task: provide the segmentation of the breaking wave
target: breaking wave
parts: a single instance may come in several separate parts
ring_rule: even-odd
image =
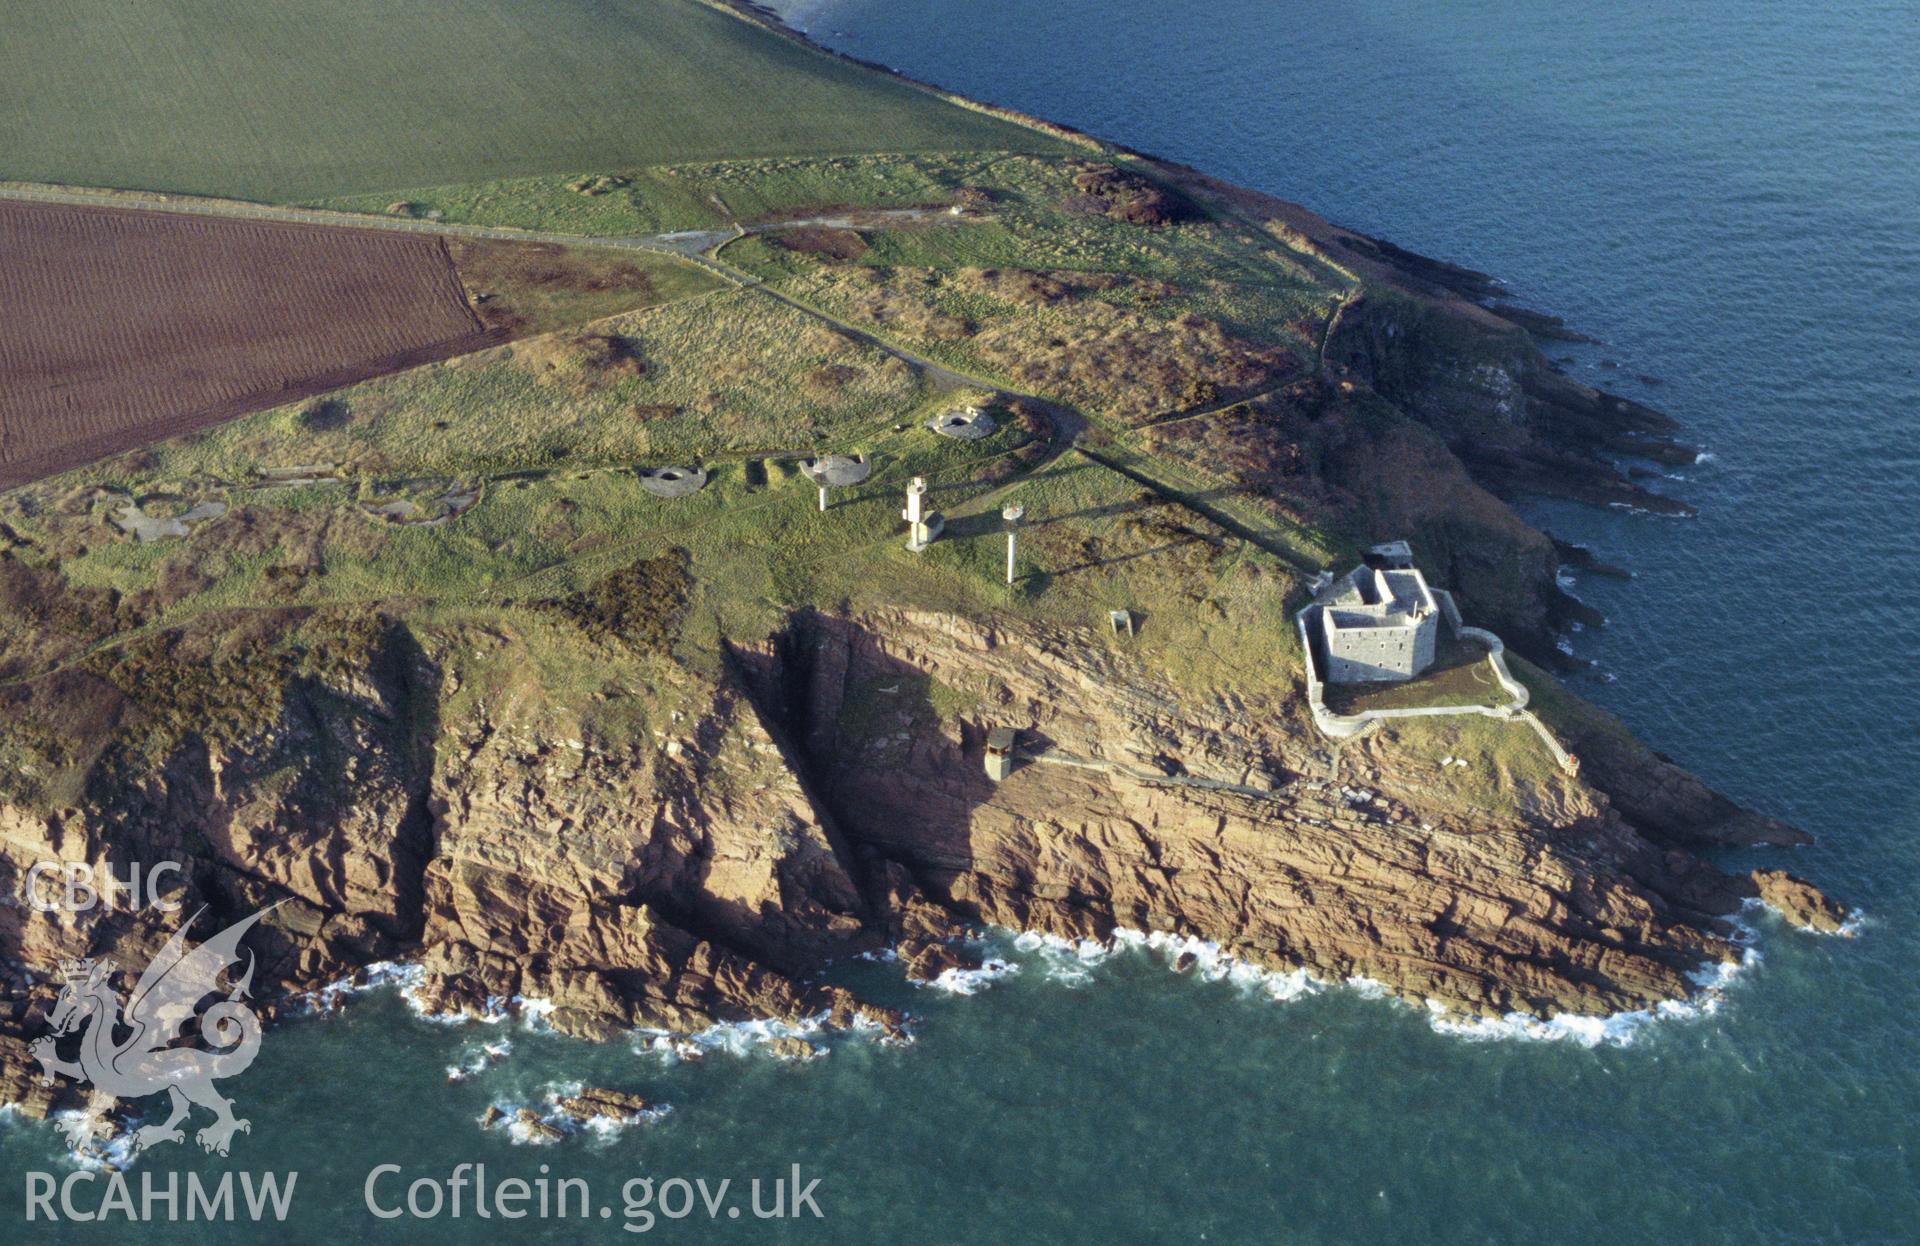
[[[433,1011],[418,994],[425,981],[425,968],[417,963],[375,962],[350,974],[291,996],[288,1002],[287,1017],[298,1018],[332,1015],[355,999],[380,989],[395,988],[414,1017],[439,1025],[458,1026],[471,1024],[494,1025],[517,1017],[525,1030],[548,1031],[547,1019],[555,1007],[550,1000],[521,996],[488,996],[480,1010]]]
[[[1512,1040],[1557,1042],[1566,1040],[1585,1047],[1632,1045],[1650,1026],[1660,1022],[1684,1021],[1713,1015],[1720,1009],[1727,990],[1744,971],[1758,964],[1762,958],[1756,949],[1746,946],[1738,960],[1703,967],[1688,977],[1700,991],[1695,996],[1683,1001],[1666,1001],[1647,1009],[1633,1010],[1602,1016],[1560,1015],[1544,1020],[1517,1013],[1500,1018],[1464,1019],[1448,1015],[1436,1001],[1427,1001],[1431,1025],[1437,1032],[1471,1041]]]
[[[608,1144],[634,1126],[653,1123],[674,1112],[672,1104],[657,1104],[621,1117],[596,1115],[581,1119],[567,1112],[562,1105],[563,1100],[582,1093],[584,1082],[548,1083],[539,1098],[530,1103],[494,1102],[489,1107],[490,1120],[484,1115],[479,1122],[483,1129],[502,1129],[514,1145],[527,1146],[552,1145],[583,1134],[597,1144]]]
[[[1046,979],[1074,988],[1091,983],[1099,965],[1126,951],[1152,955],[1172,971],[1209,983],[1228,983],[1247,994],[1286,1003],[1338,988],[1369,998],[1420,1009],[1377,980],[1355,975],[1335,984],[1316,977],[1304,968],[1287,971],[1271,969],[1231,954],[1212,941],[1164,932],[1119,928],[1108,942],[1069,939],[1034,931],[997,933],[1042,969]],[[1462,1018],[1437,1000],[1424,1000],[1426,1019],[1436,1033],[1472,1041],[1567,1041],[1586,1047],[1630,1045],[1655,1023],[1681,1021],[1714,1015],[1735,982],[1763,959],[1755,946],[1757,935],[1751,926],[1737,920],[1734,942],[1740,953],[1735,960],[1703,966],[1688,977],[1697,991],[1691,998],[1604,1016],[1562,1014],[1546,1020],[1518,1013],[1496,1018]],[[1022,963],[1012,962],[1001,977],[1020,971]],[[1858,915],[1847,924],[1857,929]]]
[[[290,998],[288,1016],[327,1015],[336,1012],[346,1003],[369,992],[389,986],[398,986],[404,995],[417,989],[424,980],[424,969],[421,965],[382,961],[373,963],[331,982],[314,987]]]
[[[826,1050],[816,1042],[826,1028],[830,1013],[823,1012],[796,1022],[767,1019],[756,1019],[716,1024],[692,1034],[682,1034],[656,1029],[635,1030],[635,1050],[657,1054],[671,1061],[700,1058],[711,1053],[745,1056],[785,1039],[797,1039],[810,1044],[822,1055]]]
[[[930,980],[916,985],[957,995],[973,995],[988,988],[993,982],[1019,973],[1019,966],[1013,962],[996,958],[988,958],[977,968],[948,968]]]
[[[483,1044],[459,1063],[446,1066],[448,1082],[461,1082],[476,1076],[504,1060],[512,1051],[511,1040],[501,1039]]]
[[[89,1109],[66,1109],[50,1113],[47,1119],[63,1133],[68,1144],[66,1149],[67,1159],[77,1167],[97,1171],[120,1171],[129,1168],[139,1156],[135,1143],[135,1134],[145,1118],[131,1115],[123,1119],[94,1114]],[[102,1133],[94,1131],[93,1122],[109,1123],[110,1132]]]

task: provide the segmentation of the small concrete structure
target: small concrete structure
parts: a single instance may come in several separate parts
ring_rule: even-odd
[[[138,501],[123,502],[111,521],[123,531],[129,533],[140,543],[188,536],[199,524],[226,515],[228,504],[219,500],[198,503],[175,517],[152,516],[146,513]]]
[[[1109,619],[1113,632],[1117,636],[1123,633],[1130,638],[1136,634],[1132,612],[1126,609],[1109,610]]]
[[[1363,559],[1365,565],[1383,570],[1401,569],[1413,569],[1413,557],[1410,544],[1402,540],[1381,543],[1370,547]]]
[[[939,434],[955,439],[966,441],[978,440],[989,436],[996,430],[996,424],[992,416],[982,407],[973,406],[943,413],[927,423],[927,427]]]
[[[654,495],[664,498],[677,498],[689,495],[703,488],[709,478],[706,469],[692,466],[669,466],[658,468],[641,468],[636,471],[642,487]]]
[[[1434,662],[1440,619],[1439,607],[1421,572],[1411,567],[1411,555],[1403,541],[1382,558],[1397,561],[1404,551],[1407,565],[1386,568],[1364,564],[1333,583],[1320,597],[1319,623],[1328,666],[1327,682],[1334,683],[1405,681],[1426,670]]]
[[[1013,751],[1018,737],[1015,729],[1007,727],[995,727],[988,733],[984,755],[984,762],[987,775],[996,782],[1006,779],[1013,769],[1014,759]]]
[[[404,497],[378,503],[363,503],[360,508],[371,517],[402,526],[436,526],[463,515],[479,498],[479,490],[473,486],[455,486],[431,500],[424,506],[412,499]]]
[[[944,516],[936,512],[926,512],[923,505],[927,484],[924,477],[914,477],[908,489],[906,505],[901,515],[909,525],[907,548],[913,552],[920,552],[938,538],[944,528]]]
[[[819,509],[824,512],[828,506],[828,492],[830,488],[848,487],[866,480],[872,469],[872,462],[864,455],[829,455],[802,461],[801,471],[819,487]]]

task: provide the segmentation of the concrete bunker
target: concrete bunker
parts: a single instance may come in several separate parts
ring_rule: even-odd
[[[927,427],[938,434],[958,440],[967,441],[981,440],[993,434],[997,426],[991,414],[982,407],[972,406],[948,411],[929,420]]]
[[[696,466],[667,466],[658,468],[642,468],[636,471],[642,487],[656,496],[669,499],[687,496],[703,488],[708,479],[707,470]]]
[[[122,503],[111,519],[114,525],[135,538],[138,544],[188,536],[202,523],[225,516],[229,506],[223,501],[205,501],[197,503],[173,516],[151,514],[143,509],[143,503],[151,504],[160,499],[150,497],[141,501],[129,500]]]

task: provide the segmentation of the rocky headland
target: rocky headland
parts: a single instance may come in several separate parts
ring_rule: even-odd
[[[28,1043],[45,1032],[63,961],[87,956],[140,966],[196,911],[201,935],[276,902],[253,936],[255,994],[271,1012],[385,961],[418,965],[412,999],[433,1013],[488,1015],[537,999],[560,1032],[600,1040],[643,1028],[682,1034],[753,1017],[905,1035],[911,1019],[819,979],[833,960],[890,948],[920,980],[970,964],[949,942],[985,925],[1104,941],[1123,928],[1204,939],[1251,963],[1337,982],[1359,977],[1460,1018],[1602,1016],[1689,998],[1702,970],[1740,959],[1734,915],[1755,898],[1813,929],[1840,930],[1845,910],[1777,869],[1730,875],[1707,858],[1717,848],[1806,842],[1793,827],[1736,805],[1555,683],[1556,637],[1589,614],[1555,580],[1574,552],[1524,522],[1502,499],[1542,493],[1671,514],[1687,504],[1641,487],[1620,462],[1685,463],[1696,455],[1667,416],[1562,376],[1535,344],[1557,321],[1507,308],[1490,279],[1331,224],[1305,209],[1130,152],[1127,173],[1080,172],[1072,210],[1152,231],[1193,208],[1286,249],[1337,294],[1294,328],[1319,353],[1241,351],[1229,376],[1258,378],[1237,403],[1196,384],[1182,419],[1133,423],[1138,449],[1353,543],[1403,537],[1473,619],[1505,636],[1542,717],[1581,764],[1563,769],[1485,720],[1408,722],[1335,742],[1313,727],[1283,602],[1297,605],[1309,570],[1243,566],[1229,547],[1271,552],[1258,528],[1174,488],[1073,420],[1022,415],[1026,470],[1077,449],[1142,488],[1124,554],[1083,539],[1087,568],[1162,557],[1205,586],[1146,613],[1146,633],[1184,618],[1181,660],[1106,631],[1104,610],[1069,619],[961,593],[802,590],[772,575],[750,610],[702,597],[700,562],[670,544],[574,596],[317,599],[330,556],[379,552],[365,516],[238,506],[191,536],[231,566],[272,558],[286,602],[224,600],[183,619],[166,611],[217,578],[189,558],[160,564],[154,587],[135,592],[65,579],[58,569],[104,538],[87,490],[58,482],[10,494],[0,535],[0,1097],[42,1115],[72,1088],[41,1086]],[[108,907],[44,914],[22,902],[26,874],[39,862],[182,862],[178,913]],[[580,503],[537,513],[557,541],[592,548]],[[888,328],[949,326],[884,300],[876,277],[860,290]],[[981,755],[991,729],[1017,731],[1014,772],[994,782]],[[1228,590],[1254,602],[1273,645],[1235,646],[1253,616],[1221,603]],[[1239,348],[1187,316],[1180,341],[1224,358]],[[1009,296],[991,271],[971,278],[986,297],[1062,298],[1038,280]],[[1144,313],[1106,312],[1112,340],[1147,341]],[[859,374],[843,362],[813,372],[830,389]],[[389,419],[401,401],[346,402]],[[581,1115],[639,1110],[582,1100]],[[853,356],[845,334],[819,347]]]

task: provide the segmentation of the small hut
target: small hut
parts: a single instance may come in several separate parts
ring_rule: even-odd
[[[986,743],[984,759],[986,772],[995,782],[1008,778],[1014,766],[1014,749],[1018,735],[1015,729],[1002,726],[994,728],[989,732]]]

